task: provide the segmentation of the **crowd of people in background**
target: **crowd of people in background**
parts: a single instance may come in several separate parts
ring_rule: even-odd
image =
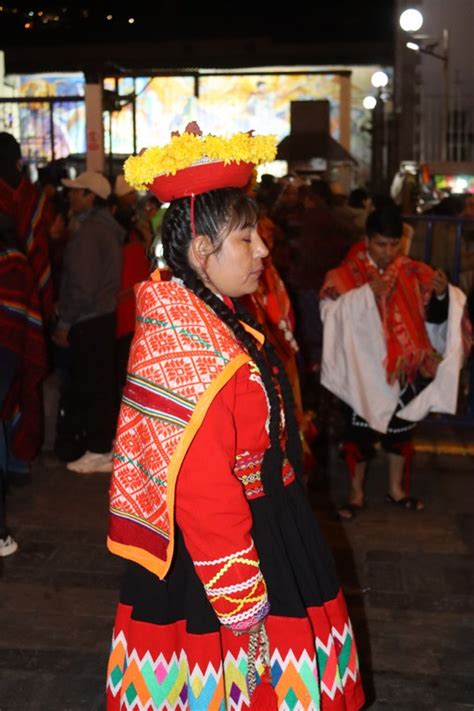
[[[0,557],[14,553],[18,546],[9,533],[5,518],[6,488],[28,480],[30,466],[42,447],[42,383],[52,369],[60,373],[61,386],[54,451],[72,473],[111,472],[113,442],[122,388],[125,381],[128,355],[135,325],[134,285],[147,279],[155,264],[165,270],[160,244],[160,232],[165,208],[153,194],[137,194],[120,174],[111,181],[99,173],[85,171],[73,179],[66,177],[52,185],[32,185],[23,171],[20,146],[11,134],[0,133],[0,390]],[[364,187],[356,187],[347,196],[323,179],[306,179],[291,174],[280,179],[264,174],[259,183],[250,186],[259,207],[259,232],[270,252],[258,292],[246,304],[279,352],[292,385],[299,423],[306,432],[310,466],[314,466],[311,449],[318,426],[320,438],[340,438],[338,419],[331,417],[331,407],[338,407],[320,384],[324,329],[320,314],[320,293],[326,277],[366,235],[367,219],[374,209],[396,208],[389,197],[373,195]],[[467,295],[472,320],[474,316],[474,222],[464,225],[460,285]],[[432,209],[432,213],[474,219],[474,194],[447,197]],[[435,242],[432,261],[448,275],[452,267],[451,224],[445,223]],[[423,236],[419,227],[403,223],[398,248],[401,255],[422,258]],[[466,408],[474,416],[474,376],[471,356],[471,384]]]

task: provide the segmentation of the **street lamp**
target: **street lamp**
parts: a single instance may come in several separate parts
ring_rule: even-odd
[[[399,22],[402,29],[409,34],[411,40],[406,42],[407,48],[433,57],[442,61],[443,65],[443,92],[441,118],[441,160],[446,161],[448,157],[449,102],[449,34],[446,28],[443,29],[441,41],[442,47],[441,53],[432,50],[440,43],[439,38],[434,38],[427,35],[423,35],[411,34],[419,32],[423,24],[423,14],[418,10],[410,8],[406,10],[400,15]],[[420,44],[419,40],[432,40],[436,40],[424,47]]]
[[[381,71],[377,71],[372,74],[371,80],[372,86],[379,89],[383,88],[388,85],[389,77],[385,72]]]
[[[373,110],[375,107],[377,103],[377,99],[370,95],[364,98],[362,104],[363,102],[363,107],[368,110]]]
[[[423,16],[419,10],[410,8],[401,13],[399,20],[400,25],[403,30],[407,32],[416,32],[422,27],[423,21]]]
[[[376,97],[372,96],[365,97],[363,107],[372,111],[371,132],[372,141],[371,142],[371,181],[373,192],[382,192],[385,182],[384,159],[385,133],[385,113],[384,100],[387,97],[383,95],[382,90],[388,85],[389,79],[388,75],[382,71],[377,71],[372,74],[371,81],[372,86],[377,90]]]

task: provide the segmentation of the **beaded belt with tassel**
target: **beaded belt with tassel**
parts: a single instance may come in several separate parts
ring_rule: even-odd
[[[248,664],[247,681],[250,699],[249,711],[278,711],[278,700],[276,692],[271,683],[271,671],[269,645],[269,640],[263,623],[257,632],[251,633],[249,642],[248,655]],[[264,670],[261,676],[259,685],[257,683],[257,675],[256,662],[259,655],[264,667]]]

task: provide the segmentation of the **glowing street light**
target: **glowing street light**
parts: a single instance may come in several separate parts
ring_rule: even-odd
[[[363,107],[368,110],[372,110],[376,107],[377,102],[376,98],[372,96],[366,96],[363,100]]]
[[[419,10],[410,8],[406,10],[401,14],[399,19],[399,23],[402,29],[407,32],[416,32],[420,30],[423,24],[423,16]]]
[[[410,49],[433,57],[442,61],[443,65],[443,82],[441,116],[441,156],[442,160],[446,161],[448,156],[448,150],[449,110],[449,34],[448,29],[444,28],[442,34],[442,53],[433,51],[433,46],[425,47],[413,40],[424,39],[428,39],[428,35],[411,35],[417,32],[423,26],[423,16],[419,10],[411,8],[406,10],[400,15],[399,22],[402,29],[409,34],[410,40],[406,42],[406,47]],[[440,43],[438,38],[436,43]]]
[[[371,84],[376,88],[382,88],[387,86],[389,80],[388,76],[385,72],[381,71],[376,71],[371,78]]]

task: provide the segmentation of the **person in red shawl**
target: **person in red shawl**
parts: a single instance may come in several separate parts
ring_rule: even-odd
[[[301,484],[301,450],[290,387],[274,350],[238,300],[257,289],[267,250],[256,229],[258,211],[252,199],[242,191],[255,164],[273,158],[276,138],[241,133],[229,138],[202,136],[194,123],[180,136],[175,134],[167,146],[152,148],[125,162],[125,178],[138,189],[147,184],[162,202],[170,202],[162,227],[164,257],[173,275],[170,281],[149,280],[136,287],[137,319],[116,437],[110,497],[109,550],[129,560],[121,588],[108,667],[107,711],[142,708],[149,711],[301,708],[306,710],[357,711],[364,703],[353,632],[331,556],[323,540]]]
[[[351,488],[348,502],[338,510],[342,519],[352,519],[364,505],[364,482],[367,464],[374,454],[373,446],[378,439],[389,458],[389,501],[408,510],[421,510],[424,506],[422,501],[409,495],[409,466],[413,451],[411,440],[414,426],[430,412],[455,413],[460,372],[464,357],[469,352],[470,332],[464,308],[466,298],[460,290],[448,284],[444,273],[400,254],[399,248],[403,230],[402,220],[396,208],[387,207],[373,211],[366,221],[367,240],[354,246],[339,267],[328,272],[321,290],[321,313],[324,324],[322,384],[349,405],[352,410],[342,450],[351,476]]]
[[[39,296],[43,323],[48,326],[54,314],[54,300],[49,251],[49,230],[55,218],[54,210],[45,192],[40,193],[21,171],[21,149],[15,138],[10,133],[0,132],[0,212],[9,217],[15,225],[20,249],[26,256],[33,272]]]
[[[42,439],[42,410],[41,383],[47,372],[47,361],[42,319],[34,274],[24,254],[18,249],[15,225],[9,217],[0,212],[0,557],[14,553],[18,546],[6,529],[5,512],[7,479],[14,465],[23,466],[37,455]]]

